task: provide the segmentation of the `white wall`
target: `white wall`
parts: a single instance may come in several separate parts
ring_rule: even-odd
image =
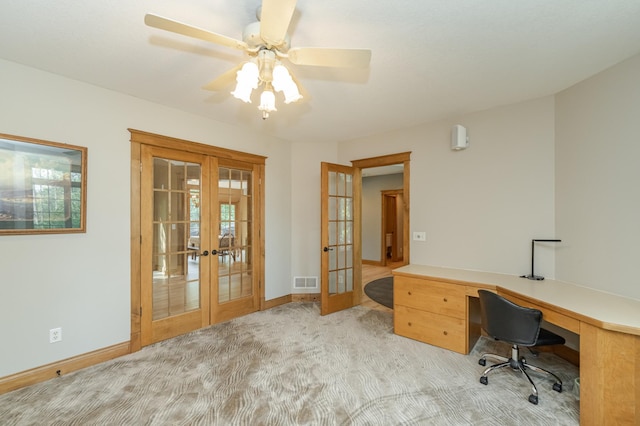
[[[362,260],[382,261],[381,256],[382,232],[382,202],[381,191],[386,190],[399,189],[403,189],[403,174],[392,174],[387,175],[364,177],[362,181]]]
[[[289,244],[291,240],[290,215],[290,144],[205,118],[188,114],[113,92],[5,61],[0,61],[0,93],[0,132],[88,147],[87,233],[80,234],[0,236],[0,323],[5,325],[0,356],[0,377],[123,342],[130,339],[130,258],[129,243],[130,221],[130,145],[128,127],[204,143],[267,156],[266,181],[266,216],[268,231],[266,238],[266,298],[290,294],[290,271]],[[63,341],[55,344],[48,343],[48,329],[63,327]]]
[[[640,299],[640,288],[638,276],[638,264],[640,255],[640,54],[562,92],[556,96],[556,206],[556,219],[558,234],[565,242],[557,254],[557,275],[560,279],[618,294]]]
[[[291,266],[292,276],[317,277],[320,284],[321,237],[320,232],[321,209],[320,190],[321,180],[320,176],[321,168],[321,162],[337,163],[337,145],[333,143],[323,143],[319,144],[300,142],[302,143],[292,145],[291,184],[292,207],[291,212]],[[302,289],[293,289],[293,283],[289,282],[291,292],[300,293],[317,293],[320,289],[310,289],[306,291]]]
[[[266,176],[265,225],[264,229],[265,235],[265,300],[271,300],[291,293],[291,261],[292,249],[289,241],[292,236],[291,223],[292,218],[291,197],[292,183],[290,177],[291,163],[291,144],[280,140],[265,141],[269,153],[266,161],[265,172]]]
[[[554,225],[554,105],[552,96],[462,116],[454,121],[443,121],[343,143],[339,147],[339,157],[341,161],[407,151],[411,151],[410,193],[411,231],[426,231],[427,242],[411,242],[410,262],[416,264],[425,264],[521,275],[530,272],[530,241],[534,238],[555,238]],[[536,273],[552,278],[554,274],[554,246],[536,248]],[[462,124],[468,129],[470,147],[462,151],[451,151],[450,146],[450,129],[453,124]]]

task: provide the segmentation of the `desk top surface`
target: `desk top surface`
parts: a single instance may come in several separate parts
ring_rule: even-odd
[[[602,328],[631,334],[640,335],[640,301],[561,281],[547,279],[540,281],[530,280],[513,275],[420,265],[408,265],[393,270],[393,275],[402,275],[451,281],[467,284],[478,284],[483,286],[496,287],[557,307],[574,314],[579,318],[580,316],[597,321]]]

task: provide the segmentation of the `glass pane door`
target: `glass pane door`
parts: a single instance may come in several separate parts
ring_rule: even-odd
[[[197,154],[155,147],[142,146],[141,159],[142,164],[140,209],[141,221],[141,342],[145,345],[179,335],[208,325],[210,312],[209,291],[210,264],[208,255],[210,251],[208,237],[210,226],[205,218],[209,215],[207,194],[210,186],[207,182],[210,170],[205,156]]]
[[[153,158],[153,241],[152,245],[153,297],[153,321],[195,310],[200,308],[199,234],[200,224],[200,184],[201,168],[199,164],[163,158]]]
[[[352,238],[353,232],[353,189],[352,174],[330,171],[329,178],[328,196],[329,200],[329,236],[329,295],[338,294],[353,291],[353,242]]]
[[[360,286],[360,270],[355,267],[360,258],[359,227],[357,208],[359,204],[359,190],[356,179],[360,175],[351,167],[327,163],[322,163],[321,178],[321,309],[322,315],[348,308],[359,302]]]
[[[219,157],[195,151],[172,149],[154,145],[140,144],[139,204],[140,230],[139,271],[132,270],[132,278],[139,272],[140,292],[140,344],[144,346],[206,326],[224,321],[259,310],[262,295],[260,284],[264,276],[263,238],[260,228],[264,206],[262,183],[264,179],[264,165],[260,162],[251,162]],[[132,226],[132,242],[139,237]],[[132,329],[136,327],[134,310],[132,317]],[[132,305],[136,295],[132,284]]]
[[[212,236],[212,241],[218,241],[218,303],[224,303],[246,297],[252,297],[254,293],[252,270],[253,224],[253,187],[251,170],[245,170],[228,167],[218,167],[218,233]]]

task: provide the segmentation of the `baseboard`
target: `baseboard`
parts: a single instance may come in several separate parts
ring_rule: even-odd
[[[262,310],[270,309],[274,307],[283,305],[288,303],[297,302],[320,302],[320,293],[300,293],[298,294],[291,294],[274,299],[262,302]]]
[[[292,302],[291,295],[285,295],[287,296],[282,296],[277,298],[268,300],[266,301],[262,301],[262,310],[270,309],[274,307],[288,303]]]
[[[320,300],[320,293],[301,293],[299,294],[292,294],[291,296],[292,302],[319,302]]]
[[[1,378],[0,379],[0,394],[38,383],[91,366],[125,355],[130,353],[130,341],[118,344],[87,353],[38,367]]]

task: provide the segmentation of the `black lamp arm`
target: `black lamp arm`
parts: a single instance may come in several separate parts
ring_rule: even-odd
[[[557,239],[532,239],[531,246],[531,274],[529,275],[524,275],[520,276],[523,278],[527,278],[531,280],[544,280],[544,276],[536,276],[534,272],[534,263],[535,243],[538,242],[561,242],[561,240]]]

